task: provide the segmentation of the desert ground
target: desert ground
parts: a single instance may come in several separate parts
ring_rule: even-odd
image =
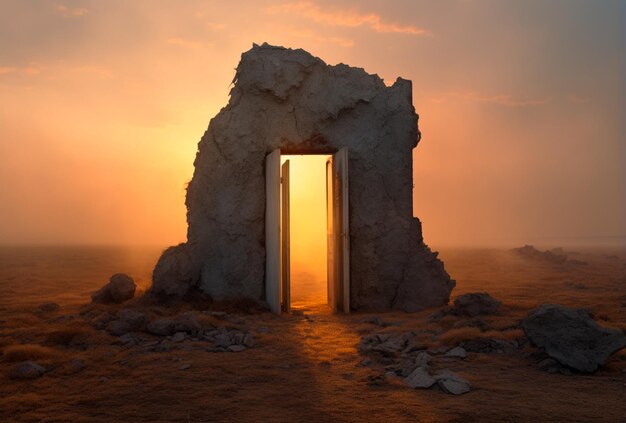
[[[626,329],[626,249],[565,248],[570,261],[560,264],[529,260],[504,249],[442,249],[440,256],[457,284],[451,299],[468,292],[487,292],[503,303],[499,314],[474,320],[460,316],[438,314],[444,307],[409,314],[404,312],[332,314],[323,303],[323,291],[304,285],[294,288],[296,314],[275,316],[247,302],[214,304],[206,301],[166,306],[142,299],[140,291],[148,288],[151,270],[161,249],[155,248],[69,247],[1,247],[0,260],[0,421],[5,422],[355,422],[372,421],[395,422],[626,422],[626,349],[613,355],[603,368],[592,374],[552,374],[537,367],[542,356],[525,339],[518,323],[531,309],[546,302],[587,308],[601,325]],[[374,334],[404,334],[410,331],[419,347],[432,352],[434,369],[449,369],[469,381],[472,391],[462,395],[450,395],[439,389],[410,389],[400,376],[392,374],[385,361],[363,355],[358,347],[362,337]],[[235,330],[252,335],[255,344],[239,352],[222,352],[200,337],[188,336],[179,341],[141,331],[131,333],[132,343],[98,328],[123,308],[139,310],[152,319],[183,315],[193,316],[204,330]],[[135,299],[120,305],[91,305],[89,296],[117,272],[129,273],[140,287]],[[441,352],[466,340],[497,339],[515,343],[519,347],[508,351],[469,352],[465,359],[445,357]],[[46,369],[44,375],[28,381],[9,378],[12,367],[24,360],[34,360]],[[59,303],[60,309],[46,311],[39,306],[47,302]]]

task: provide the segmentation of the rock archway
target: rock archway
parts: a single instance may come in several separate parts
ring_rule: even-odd
[[[189,185],[186,198],[188,227],[187,242],[166,250],[155,267],[151,292],[162,296],[183,297],[199,290],[218,300],[242,297],[263,300],[265,273],[265,161],[267,154],[278,148],[285,154],[330,154],[344,147],[350,149],[350,303],[352,308],[373,310],[396,309],[411,311],[447,303],[454,284],[445,270],[442,263],[423,241],[420,220],[413,217],[412,202],[413,181],[412,168],[412,151],[419,141],[418,118],[413,106],[411,81],[399,78],[390,88],[376,75],[342,64],[330,66],[301,49],[294,50],[263,44],[243,53],[237,68],[229,103],[212,119],[198,146],[193,177]]]

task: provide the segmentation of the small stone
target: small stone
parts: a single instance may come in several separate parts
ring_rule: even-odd
[[[446,353],[449,349],[448,347],[447,347],[444,346],[433,349],[429,349],[429,352],[432,354],[437,355]]]
[[[109,378],[105,377],[102,377],[99,379],[101,383],[105,383],[109,381]]]
[[[414,364],[418,367],[422,367],[427,368],[430,364],[432,360],[431,356],[428,352],[424,351],[419,351],[416,355],[414,360]]]
[[[244,337],[242,342],[245,347],[252,348],[254,345],[254,339],[252,335],[253,334],[247,333]]]
[[[405,381],[411,388],[415,389],[419,388],[424,389],[430,388],[432,386],[437,382],[436,379],[431,376],[426,369],[422,367],[417,367],[407,378],[406,376]]]
[[[448,370],[444,370],[434,376],[436,380],[438,385],[444,392],[455,395],[460,395],[466,393],[470,391],[470,384],[464,379],[459,376]]]
[[[167,318],[151,321],[147,326],[147,331],[152,334],[162,336],[169,336],[174,334],[176,322],[174,320]]]
[[[461,347],[456,347],[446,352],[444,356],[446,357],[461,358],[463,359],[467,357],[467,353],[465,349]]]
[[[183,364],[179,367],[179,370],[186,370],[190,368],[191,368],[191,364],[187,363]]]
[[[34,379],[39,377],[43,375],[46,369],[35,362],[31,361],[25,361],[18,364],[11,369],[8,376],[12,379]]]
[[[131,331],[137,331],[141,329],[147,320],[147,316],[143,313],[135,310],[129,309],[123,309],[118,312],[117,315],[118,320],[125,322],[129,326]]]
[[[264,326],[260,326],[262,327],[257,328],[257,332],[262,334],[266,334],[271,332],[270,328]]]
[[[182,342],[186,337],[186,334],[183,332],[176,332],[172,337],[171,341],[174,343]]]
[[[227,348],[229,352],[240,352],[245,350],[246,348],[245,346],[241,345],[232,345]]]
[[[107,332],[111,334],[111,335],[120,336],[126,334],[131,330],[130,326],[126,322],[119,320],[112,320],[107,326]]]
[[[125,334],[121,336],[120,335],[119,339],[123,344],[128,345],[134,345],[136,342],[135,338],[130,334]]]

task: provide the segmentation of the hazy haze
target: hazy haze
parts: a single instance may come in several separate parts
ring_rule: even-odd
[[[379,74],[390,85],[398,75],[413,81],[414,103],[420,118],[422,141],[414,153],[414,213],[422,219],[426,241],[431,245],[517,243],[544,237],[551,239],[626,235],[626,127],[623,120],[626,115],[626,2],[612,1],[329,1],[242,2],[174,1],[52,1],[0,0],[0,243],[94,243],[171,244],[185,240],[184,185],[192,176],[196,145],[211,119],[227,101],[230,83],[241,53],[256,42],[303,48],[331,64],[342,62]]]

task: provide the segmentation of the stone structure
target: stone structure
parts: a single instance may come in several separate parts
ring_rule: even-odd
[[[413,216],[412,203],[413,180],[412,169],[412,152],[421,137],[417,124],[418,118],[413,107],[411,82],[400,78],[389,87],[376,75],[342,64],[330,66],[301,49],[295,50],[263,44],[243,53],[235,75],[228,105],[213,118],[200,142],[194,165],[195,171],[187,191],[188,241],[165,251],[155,267],[151,292],[161,296],[183,297],[199,290],[217,300],[240,297],[263,300],[265,293],[265,158],[271,151],[280,148],[283,154],[330,154],[344,147],[349,148],[350,292],[351,309],[372,310],[397,309],[412,311],[448,303],[454,283],[444,269],[442,263],[423,241],[420,221]]]

